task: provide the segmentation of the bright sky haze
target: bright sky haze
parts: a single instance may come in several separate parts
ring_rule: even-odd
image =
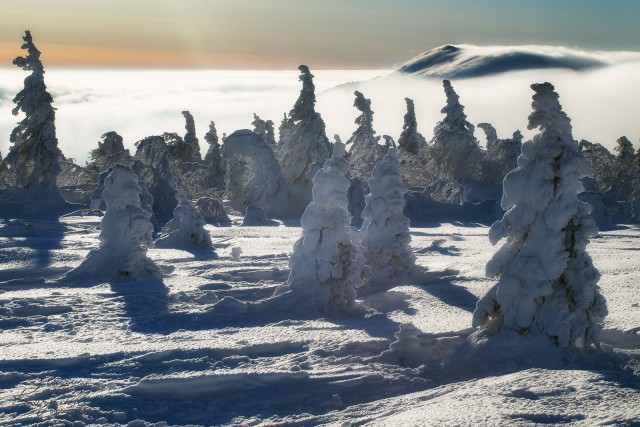
[[[390,68],[422,52],[447,43],[502,44],[544,44],[608,50],[640,50],[640,27],[636,24],[640,13],[640,0],[536,0],[393,0],[171,0],[144,1],[140,0],[0,0],[2,4],[0,20],[0,66],[10,66],[13,58],[22,53],[19,48],[24,30],[29,29],[48,66],[177,68],[294,69],[303,62],[317,69],[355,69]]]

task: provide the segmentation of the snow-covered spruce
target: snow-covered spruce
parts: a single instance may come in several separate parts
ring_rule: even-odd
[[[354,91],[355,96],[354,105],[361,113],[354,121],[358,126],[346,144],[350,149],[347,157],[350,164],[350,175],[362,179],[366,179],[371,176],[371,172],[375,164],[381,160],[384,155],[383,151],[383,147],[378,144],[379,137],[376,137],[372,124],[373,120],[373,112],[371,109],[371,100],[366,98],[358,91]]]
[[[289,218],[296,212],[302,211],[303,207],[295,205],[296,201],[292,201],[288,186],[282,174],[281,168],[271,148],[261,136],[249,130],[245,129],[236,131],[227,137],[225,141],[225,153],[233,154],[250,158],[252,176],[243,190],[243,206],[256,205],[261,206],[269,218]]]
[[[112,165],[120,162],[131,157],[129,151],[124,148],[123,139],[116,131],[110,131],[101,135],[102,141],[98,141],[98,148],[92,150],[90,154],[92,162],[87,165],[87,169],[100,173],[106,170]]]
[[[459,101],[459,97],[448,80],[444,80],[443,84],[446,97],[446,106],[440,111],[445,114],[445,118],[435,126],[433,139],[428,147],[425,159],[427,169],[438,178],[452,178],[460,182],[468,178],[478,179],[482,153],[474,134],[474,126],[468,122],[463,107]]]
[[[286,292],[293,309],[316,313],[332,313],[336,314],[352,312],[358,307],[356,303],[356,289],[362,286],[366,268],[356,230],[350,227],[351,217],[347,209],[347,194],[349,182],[346,178],[348,171],[348,162],[344,159],[345,149],[343,144],[336,142],[331,159],[325,161],[323,168],[317,172],[313,181],[313,200],[306,209],[301,219],[302,235],[295,244],[289,262],[290,274],[285,284],[276,291],[277,295]]]
[[[12,192],[17,195],[19,189],[24,190],[23,209],[38,210],[62,206],[66,203],[56,183],[57,177],[61,170],[60,161],[62,154],[58,146],[55,124],[55,110],[52,105],[53,99],[47,90],[44,80],[44,68],[40,58],[41,53],[34,45],[30,31],[26,31],[23,37],[24,43],[21,48],[27,51],[27,56],[14,58],[13,64],[32,73],[24,79],[24,87],[14,98],[15,107],[12,111],[14,116],[22,112],[26,115],[13,130],[10,136],[11,147],[5,159],[11,173],[13,184],[19,188]]]
[[[283,175],[289,187],[293,198],[299,206],[306,206],[312,199],[311,193],[312,183],[307,177],[311,164],[318,162],[324,162],[329,156],[331,152],[331,145],[325,133],[325,125],[319,113],[315,112],[315,87],[313,83],[313,76],[306,65],[300,65],[299,69],[301,73],[299,78],[303,85],[300,95],[293,108],[283,122],[280,128],[280,141],[278,153]]]
[[[398,147],[406,151],[415,155],[426,145],[426,139],[418,132],[415,111],[414,101],[409,98],[405,98],[407,106],[407,112],[404,117],[403,130],[398,141]]]
[[[152,176],[147,179],[149,193],[153,196],[153,212],[158,222],[162,225],[167,223],[173,216],[173,212],[178,203],[178,199],[179,175],[177,171],[174,159],[169,149],[162,136],[150,136],[140,141],[136,142],[137,149],[135,157],[151,168],[152,172]]]
[[[618,166],[619,164],[618,159],[605,147],[598,143],[592,143],[585,140],[581,140],[579,146],[581,153],[590,165],[593,172],[593,178],[584,178],[591,181],[587,189],[603,194],[610,195],[617,199],[621,198],[623,191],[619,189],[617,178],[619,170]]]
[[[517,168],[505,177],[502,206],[506,211],[502,219],[491,226],[489,237],[492,245],[506,237],[505,242],[488,263],[486,271],[489,277],[499,277],[498,283],[478,302],[473,318],[473,325],[492,332],[510,330],[523,334],[541,334],[563,349],[570,346],[585,347],[598,342],[600,324],[607,312],[606,305],[597,285],[599,274],[586,250],[589,238],[597,233],[594,221],[590,215],[591,206],[578,200],[577,196],[582,190],[580,179],[590,173],[588,163],[581,155],[571,133],[570,120],[562,110],[553,86],[549,83],[531,85],[534,91],[532,107],[534,111],[529,116],[529,129],[540,128],[540,133],[523,145]]]
[[[487,123],[482,123],[478,125],[485,133],[487,141],[486,145],[487,149],[482,160],[480,178],[483,183],[501,184],[507,173],[514,169],[517,165],[517,159],[521,152],[522,142],[523,137],[519,130],[514,132],[511,139],[498,139],[496,130],[493,126]]]
[[[184,142],[189,148],[189,162],[201,162],[202,160],[199,143],[199,141],[196,134],[195,123],[194,119],[190,112],[185,110],[181,112],[184,117],[186,122],[185,127],[186,133],[184,137]]]
[[[204,159],[204,164],[209,168],[208,179],[211,188],[218,190],[224,190],[224,177],[225,173],[222,160],[221,148],[218,139],[219,141],[215,124],[212,120],[209,126],[209,131],[205,134],[204,139],[210,145]]]
[[[141,190],[136,176],[130,167],[117,164],[111,167],[111,171],[104,181],[104,191],[102,196],[108,206],[101,223],[100,242],[99,248],[91,250],[85,260],[77,267],[66,274],[62,279],[76,280],[81,279],[111,279],[127,281],[137,281],[161,278],[160,270],[154,262],[148,258],[146,253],[148,248],[153,246],[152,233],[154,228],[149,220],[151,214],[141,208],[140,199]]]
[[[172,220],[168,222],[161,232],[160,237],[155,241],[156,247],[177,248],[182,248],[186,249],[193,248],[213,248],[210,236],[204,227],[206,223],[203,217],[193,204],[182,197],[174,211]]]
[[[151,214],[150,221],[155,226],[156,222],[153,210],[153,197],[149,192],[144,180],[140,179],[141,173],[139,173],[141,170],[148,171],[148,169],[140,160],[130,159],[124,163],[120,163],[120,165],[130,167],[134,173],[138,178],[138,184],[140,187],[140,206],[146,211]],[[106,210],[107,208],[106,202],[103,197],[103,195],[105,188],[105,180],[111,173],[113,169],[113,165],[99,175],[97,188],[95,188],[90,197],[90,210]]]
[[[362,228],[364,236],[362,243],[366,264],[371,267],[372,274],[367,287],[371,290],[384,290],[399,284],[409,279],[416,270],[415,257],[410,246],[411,239],[409,227],[411,221],[402,213],[405,204],[404,195],[407,191],[402,181],[402,172],[395,148],[389,148],[388,152],[384,158],[374,166],[372,177],[367,181],[371,192],[366,197],[366,206],[362,214],[364,221]]]
[[[275,149],[276,145],[274,129],[274,124],[272,120],[262,120],[258,115],[254,113],[254,121],[251,123],[254,127],[253,131],[264,138],[265,142],[273,149]]]

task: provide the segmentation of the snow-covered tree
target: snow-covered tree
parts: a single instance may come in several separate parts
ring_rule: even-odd
[[[293,108],[281,127],[281,139],[278,154],[284,177],[294,198],[303,206],[310,202],[312,182],[306,177],[311,165],[317,162],[322,162],[330,155],[331,145],[325,133],[325,125],[319,113],[315,112],[315,87],[313,83],[313,76],[306,65],[300,65],[299,69],[301,73],[299,78],[303,85],[300,95]]]
[[[448,80],[443,80],[446,98],[446,106],[440,111],[445,114],[445,118],[437,124],[434,130],[434,136],[426,154],[426,167],[438,178],[452,178],[461,182],[468,178],[479,178],[482,153],[474,134],[474,126],[468,122],[463,107],[459,101],[459,97]]]
[[[356,118],[355,122],[358,126],[346,144],[350,147],[348,158],[351,168],[350,172],[351,176],[367,179],[371,174],[372,169],[377,162],[381,160],[384,154],[383,149],[378,143],[379,137],[375,137],[375,132],[372,125],[373,119],[373,113],[370,99],[366,99],[358,90],[354,92],[355,97],[354,106],[362,113]]]
[[[244,188],[244,206],[255,205],[262,207],[269,218],[288,218],[295,212],[299,212],[303,208],[295,206],[295,202],[291,200],[291,196],[287,184],[282,175],[281,168],[272,150],[263,137],[249,130],[237,130],[226,138],[225,145],[226,152],[250,158],[252,176]]]
[[[403,130],[398,141],[398,147],[417,156],[420,149],[426,145],[426,139],[418,132],[415,112],[414,101],[409,98],[405,98],[407,108],[407,112],[404,117]]]
[[[578,200],[577,196],[582,190],[580,179],[590,173],[588,163],[581,155],[571,133],[570,120],[562,110],[553,86],[549,83],[531,85],[534,91],[532,107],[534,111],[529,116],[529,129],[540,128],[540,133],[523,145],[517,168],[505,177],[502,205],[506,212],[501,220],[493,224],[488,234],[492,245],[506,237],[506,241],[487,264],[487,276],[499,278],[497,283],[478,303],[473,318],[473,325],[493,331],[510,330],[523,334],[543,334],[562,349],[573,345],[582,347],[597,343],[599,326],[607,312],[605,303],[598,286],[599,274],[586,250],[589,238],[598,232],[590,213],[591,206]]]
[[[123,139],[116,131],[109,131],[100,136],[103,141],[98,141],[98,148],[94,149],[90,152],[90,157],[93,161],[86,167],[89,169],[99,173],[104,171],[114,164],[131,157],[129,151],[124,148]]]
[[[363,284],[364,260],[355,230],[350,226],[351,216],[347,210],[349,181],[345,178],[348,172],[348,162],[344,159],[345,149],[343,144],[336,142],[332,157],[325,161],[323,168],[317,172],[313,181],[313,200],[306,209],[301,219],[302,235],[295,245],[289,262],[290,274],[284,286],[278,292],[289,290],[299,306],[317,313],[342,313],[350,311],[355,308],[356,289]]]
[[[201,162],[202,160],[199,143],[196,133],[195,122],[193,117],[189,111],[182,111],[182,115],[184,116],[186,123],[185,127],[186,133],[184,139],[185,144],[189,146],[190,150],[189,162]]]
[[[203,217],[198,210],[187,199],[181,199],[174,211],[172,220],[168,222],[162,230],[160,236],[155,243],[157,247],[185,248],[213,248],[210,236],[204,227],[206,223]]]
[[[6,188],[7,187],[13,185],[13,179],[11,174],[8,168],[7,164],[2,157],[2,156],[0,152],[0,189]]]
[[[618,188],[618,159],[605,147],[598,143],[592,143],[583,139],[579,144],[581,153],[590,165],[593,172],[593,186],[592,190],[602,194],[608,194],[618,199],[622,197],[622,193]]]
[[[368,181],[370,192],[366,197],[366,206],[362,215],[364,222],[361,230],[364,235],[362,243],[366,264],[371,267],[372,273],[369,285],[371,289],[387,289],[407,280],[415,270],[415,257],[410,246],[411,239],[409,227],[410,221],[403,213],[405,203],[404,196],[407,190],[403,183],[401,168],[395,148],[389,148],[388,153],[373,169],[372,177]]]
[[[140,201],[141,190],[136,176],[130,167],[117,164],[112,166],[111,171],[104,181],[104,191],[102,196],[108,207],[101,222],[100,243],[99,248],[91,250],[86,259],[77,267],[66,274],[64,278],[70,279],[107,278],[113,278],[117,280],[136,281],[161,278],[160,270],[154,262],[148,258],[146,253],[148,248],[153,246],[152,233],[154,228],[149,220],[151,214],[141,208]]]
[[[487,149],[482,160],[480,179],[482,182],[494,184],[501,184],[507,173],[514,169],[517,165],[517,159],[521,152],[522,142],[523,137],[520,131],[515,131],[511,139],[498,139],[496,130],[489,123],[482,123],[477,126],[484,130],[487,138]]]
[[[204,162],[209,168],[209,182],[211,183],[211,187],[217,190],[221,190],[224,189],[224,175],[225,173],[222,160],[221,148],[218,142],[219,140],[214,122],[210,121],[209,130],[205,135],[205,141],[210,145],[205,156]]]
[[[632,163],[635,154],[632,142],[625,136],[621,136],[617,141],[617,146],[613,149],[618,152],[618,157],[622,162],[627,163]]]
[[[274,125],[273,121],[269,120],[265,121],[261,119],[258,115],[254,113],[254,120],[251,124],[254,126],[253,132],[263,137],[266,143],[273,149],[275,149],[276,145],[274,130]]]
[[[151,168],[153,175],[146,180],[149,192],[154,197],[153,206],[153,210],[157,220],[160,225],[165,224],[173,217],[173,212],[178,203],[178,189],[180,184],[180,180],[174,159],[169,149],[162,136],[150,136],[140,141],[136,142],[137,149],[135,157]]]
[[[61,152],[58,146],[55,124],[55,110],[52,105],[53,99],[47,90],[44,80],[44,68],[40,58],[41,53],[34,45],[30,31],[26,31],[23,37],[24,43],[21,48],[27,51],[27,55],[18,57],[13,60],[13,64],[32,73],[24,79],[24,87],[15,97],[13,101],[16,105],[12,113],[17,116],[21,111],[25,116],[12,131],[10,138],[11,146],[5,160],[13,176],[13,185],[24,189],[29,198],[37,202],[39,206],[59,206],[65,203],[61,193],[56,183],[57,177],[61,170],[60,163]]]

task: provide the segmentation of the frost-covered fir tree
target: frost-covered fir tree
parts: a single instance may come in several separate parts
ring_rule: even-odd
[[[492,245],[506,237],[506,241],[487,264],[487,276],[498,277],[498,283],[478,302],[473,318],[473,325],[493,331],[510,330],[523,334],[543,334],[562,349],[571,346],[585,347],[597,342],[600,325],[607,312],[606,305],[597,285],[599,274],[586,250],[589,238],[598,232],[590,213],[591,206],[578,200],[577,195],[583,190],[580,180],[590,172],[588,164],[581,155],[571,133],[570,120],[562,110],[553,86],[549,83],[533,84],[533,112],[529,117],[529,129],[540,128],[540,133],[523,145],[517,168],[505,177],[502,205],[506,212],[501,220],[493,224],[488,234]]]
[[[632,142],[625,136],[621,136],[616,142],[617,144],[614,150],[618,152],[618,157],[622,162],[627,163],[632,163],[634,158],[634,150]]]
[[[290,275],[284,286],[279,289],[279,293],[289,290],[292,297],[298,307],[317,313],[343,313],[351,311],[356,307],[356,289],[362,285],[365,268],[364,261],[356,232],[350,225],[351,217],[347,209],[347,194],[349,182],[346,178],[348,171],[348,163],[344,158],[345,150],[343,144],[336,142],[332,157],[324,162],[323,168],[316,173],[313,182],[313,200],[306,209],[301,219],[302,235],[296,243],[289,261]]]
[[[210,236],[208,232],[204,227],[206,223],[203,217],[198,210],[186,198],[181,198],[173,213],[173,217],[162,230],[160,236],[155,242],[156,246],[160,247],[183,248],[187,249],[192,248],[213,248]]]
[[[373,290],[385,290],[409,279],[416,269],[415,262],[415,256],[410,246],[411,239],[409,226],[411,222],[403,213],[405,203],[404,196],[407,190],[403,183],[401,168],[395,148],[389,148],[387,155],[374,167],[372,176],[368,181],[370,192],[366,197],[366,206],[362,214],[364,220],[362,230],[364,237],[362,243],[366,264],[370,266],[372,271],[369,287]]]
[[[24,43],[21,48],[27,51],[27,55],[18,57],[13,60],[13,64],[32,73],[24,79],[24,88],[17,94],[13,100],[16,106],[12,111],[13,115],[18,115],[21,111],[25,116],[12,131],[10,138],[11,146],[5,160],[11,172],[14,185],[26,191],[26,195],[33,201],[37,201],[37,206],[62,206],[65,202],[56,183],[57,177],[61,170],[60,161],[62,154],[58,146],[55,124],[55,110],[52,105],[53,99],[47,90],[44,80],[44,68],[40,58],[41,53],[34,45],[30,31],[26,31],[23,37]]]
[[[175,161],[169,149],[162,136],[150,136],[140,141],[136,142],[137,149],[135,157],[151,168],[153,175],[147,179],[148,190],[154,199],[153,204],[153,210],[157,220],[160,225],[166,224],[173,216],[173,212],[177,205],[178,201],[178,188],[180,184],[180,178],[176,168]]]
[[[295,212],[301,211],[301,207],[296,207],[292,201],[288,186],[282,175],[281,168],[271,148],[265,141],[262,136],[246,129],[236,131],[227,137],[225,144],[226,152],[250,158],[252,176],[244,188],[243,195],[243,206],[256,205],[262,207],[269,218],[288,218]]]
[[[253,132],[263,137],[266,143],[273,149],[275,149],[276,145],[274,129],[274,125],[273,121],[269,120],[265,121],[261,119],[258,115],[254,113],[254,120],[251,124],[254,126]]]
[[[482,160],[480,179],[483,183],[501,184],[505,176],[517,166],[517,159],[521,152],[522,141],[523,137],[520,131],[515,131],[511,139],[498,139],[496,130],[493,126],[487,123],[482,123],[478,125],[485,132],[487,140],[487,149]]]
[[[482,153],[474,134],[474,126],[468,122],[463,107],[459,101],[459,97],[453,88],[449,80],[444,80],[443,84],[446,97],[446,104],[441,111],[445,116],[443,120],[437,124],[434,130],[434,135],[425,159],[427,167],[438,178],[452,178],[461,182],[468,178],[478,179]]]
[[[593,181],[590,189],[602,194],[606,194],[618,199],[623,197],[622,192],[618,186],[619,161],[606,147],[598,143],[592,143],[585,140],[581,140],[579,146],[581,153],[590,165],[593,172]]]
[[[185,127],[186,133],[184,137],[184,141],[186,145],[190,148],[189,158],[189,162],[201,162],[202,160],[199,143],[196,133],[195,122],[193,117],[189,111],[182,111],[182,115],[184,116],[186,122]]]
[[[351,168],[350,172],[351,176],[367,179],[371,174],[372,169],[377,162],[381,160],[384,155],[382,146],[378,144],[379,137],[375,137],[375,132],[372,125],[373,121],[373,113],[370,99],[366,99],[358,90],[354,92],[355,97],[354,106],[362,113],[356,118],[355,122],[358,126],[346,144],[350,147],[348,158]]]
[[[148,258],[146,253],[148,248],[153,246],[152,233],[154,228],[149,220],[151,214],[141,208],[140,199],[141,190],[136,176],[130,167],[117,164],[112,167],[110,172],[104,181],[104,191],[102,196],[108,207],[101,222],[100,243],[99,248],[91,250],[86,259],[77,267],[66,274],[64,278],[73,280],[80,279],[93,279],[110,278],[127,281],[137,281],[161,278],[160,270],[154,262]]]
[[[322,162],[330,156],[331,146],[325,132],[325,125],[319,113],[315,112],[315,87],[313,83],[313,76],[306,65],[300,65],[299,69],[301,73],[299,78],[303,85],[300,95],[293,108],[285,119],[280,129],[281,140],[278,154],[284,177],[289,187],[293,197],[300,205],[305,206],[310,202],[312,183],[307,176],[311,165],[317,162]]]
[[[91,163],[87,165],[87,169],[89,169],[99,173],[104,171],[114,164],[131,157],[129,151],[124,148],[123,139],[116,131],[109,131],[100,136],[103,141],[98,141],[98,148],[94,149],[90,152]]]
[[[209,182],[211,183],[211,187],[217,190],[221,190],[224,189],[224,175],[225,173],[222,160],[221,148],[220,145],[215,124],[212,120],[209,126],[209,130],[205,135],[205,141],[210,145],[205,156],[204,162],[209,168]]]
[[[405,98],[407,108],[407,112],[404,117],[403,130],[398,141],[398,147],[417,156],[420,149],[426,145],[426,139],[418,132],[415,111],[414,101],[409,98]]]
[[[0,154],[0,189],[2,189],[12,185],[13,183],[13,179],[11,174],[6,163],[2,157],[1,152]]]

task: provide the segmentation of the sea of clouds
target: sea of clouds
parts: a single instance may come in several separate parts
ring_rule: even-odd
[[[46,84],[54,99],[59,144],[65,155],[83,164],[103,133],[114,130],[124,137],[126,147],[135,152],[134,143],[147,136],[170,132],[185,133],[181,110],[189,110],[194,116],[202,147],[207,150],[203,138],[210,121],[215,121],[219,135],[250,127],[255,112],[263,119],[273,119],[277,130],[283,115],[291,109],[300,91],[297,70],[277,71],[129,70],[65,69],[50,68],[45,73]],[[506,138],[519,128],[529,138],[534,132],[526,130],[527,117],[531,110],[531,83],[549,81],[555,85],[564,109],[572,120],[575,138],[598,142],[612,149],[618,137],[626,134],[639,149],[640,128],[637,121],[640,116],[640,61],[615,61],[621,53],[611,52],[612,60],[607,65],[583,71],[550,69],[518,71],[452,81],[471,123],[490,122],[497,128],[499,137]],[[403,118],[406,111],[404,97],[414,98],[419,129],[429,139],[435,124],[443,117],[440,111],[445,102],[441,79],[399,75],[389,70],[359,70],[337,71],[316,70],[312,68],[318,96],[317,109],[325,120],[329,137],[339,134],[345,142],[357,126],[353,122],[359,112],[353,107],[353,90],[359,90],[372,100],[374,127],[379,134],[388,134],[397,139],[402,130]],[[21,116],[12,116],[13,98],[21,88],[26,71],[0,68],[0,150],[4,156],[10,147],[9,134]],[[482,132],[477,130],[478,139],[484,143]],[[596,52],[600,61],[606,53]]]

